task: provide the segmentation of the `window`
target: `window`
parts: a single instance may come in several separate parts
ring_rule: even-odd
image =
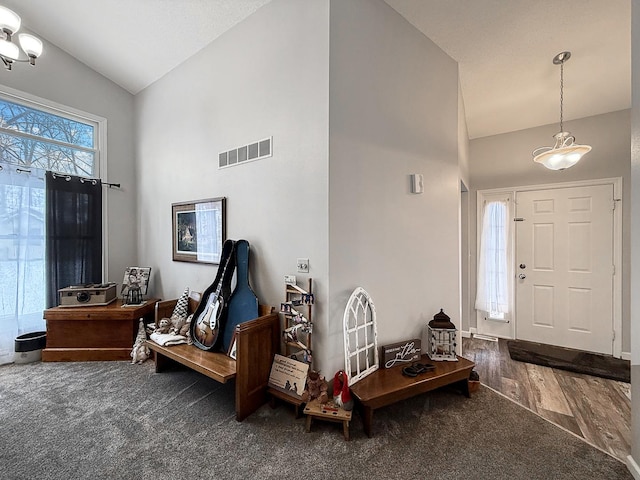
[[[475,308],[487,313],[489,318],[496,320],[506,320],[506,316],[509,312],[510,299],[509,294],[509,251],[508,247],[509,241],[508,221],[509,199],[493,199],[487,198],[484,203],[482,211],[482,221],[480,235],[480,244],[478,266],[477,292]]]
[[[350,378],[351,385],[378,369],[378,353],[376,311],[372,300],[368,293],[361,287],[357,287],[351,295],[347,304],[343,317],[345,356],[345,369]]]
[[[88,177],[99,176],[97,170],[97,122],[82,121],[71,114],[64,116],[23,104],[16,103],[0,96],[0,162],[19,166],[25,168],[33,168]]]
[[[45,307],[45,221],[46,201],[44,175],[45,170],[76,176],[95,178],[100,176],[100,143],[103,120],[79,113],[57,106],[45,106],[43,101],[29,101],[16,93],[0,94],[0,364],[13,361],[15,336],[45,329],[42,313]]]

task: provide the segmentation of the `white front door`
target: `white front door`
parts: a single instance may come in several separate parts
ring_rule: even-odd
[[[516,253],[515,257],[516,295],[516,338],[525,340],[607,354],[613,354],[613,210],[614,206],[613,185],[586,186],[516,192]]]

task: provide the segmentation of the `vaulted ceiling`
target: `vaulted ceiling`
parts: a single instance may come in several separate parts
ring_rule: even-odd
[[[565,66],[565,121],[631,107],[631,0],[449,0],[385,0],[389,5],[432,40],[459,64],[460,79],[470,139],[558,122],[559,114],[560,70],[551,60],[559,51],[570,50],[573,56]],[[24,26],[134,94],[151,84],[271,0],[28,0],[2,0],[2,4],[13,9],[22,16]]]

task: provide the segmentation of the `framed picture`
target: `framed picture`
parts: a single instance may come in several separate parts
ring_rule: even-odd
[[[226,239],[226,224],[225,217],[226,197],[216,198],[172,204],[173,261],[180,261],[219,264],[223,243]]]
[[[120,294],[125,298],[130,290],[139,290],[141,295],[146,295],[148,290],[151,267],[146,267],[133,266],[125,268],[125,271]]]
[[[233,333],[232,340],[231,340],[227,354],[229,357],[235,360],[237,355],[237,347],[236,336],[236,332],[234,331]]]

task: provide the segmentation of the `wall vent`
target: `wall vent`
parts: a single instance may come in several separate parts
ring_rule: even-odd
[[[270,137],[256,142],[219,153],[219,168],[225,168],[261,159],[272,156],[272,137]]]

